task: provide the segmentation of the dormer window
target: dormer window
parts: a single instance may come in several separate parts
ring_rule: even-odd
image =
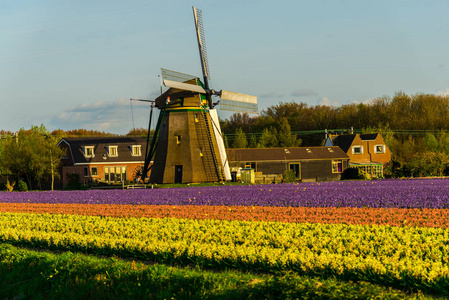
[[[374,148],[374,152],[377,153],[385,153],[385,145],[375,145]]]
[[[131,154],[134,156],[140,156],[141,154],[141,146],[139,145],[132,145],[131,148]]]
[[[306,147],[306,152],[309,153],[313,152],[310,150],[312,149],[307,148]]]
[[[86,157],[92,157],[96,156],[94,154],[94,146],[83,146],[83,150],[85,158]]]
[[[291,152],[289,150],[285,148],[285,150],[284,148],[285,153],[289,154]]]
[[[332,153],[333,152],[335,151],[331,148],[328,148],[328,151]]]
[[[118,146],[107,146],[106,149],[107,147],[108,156],[111,157],[117,157],[118,155]]]
[[[352,154],[363,154],[363,146],[353,146],[352,149]]]

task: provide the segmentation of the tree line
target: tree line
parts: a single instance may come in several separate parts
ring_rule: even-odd
[[[233,114],[229,120],[220,120],[226,146],[237,148],[313,146],[324,145],[324,130],[355,128],[355,132],[364,133],[377,132],[381,133],[392,153],[393,158],[385,173],[394,176],[414,176],[449,175],[449,96],[425,94],[407,95],[399,91],[394,97],[380,97],[366,103],[348,104],[337,107],[320,105],[310,106],[305,103],[288,102],[276,104],[261,111],[260,115],[252,117],[247,114]],[[63,137],[92,136],[116,136],[116,134],[85,129],[63,130],[59,129],[50,132],[42,125],[32,127],[28,130],[22,128],[17,132],[0,130],[0,178],[8,189],[33,189],[52,188],[54,180],[60,176],[58,172],[61,157],[66,154],[55,144]],[[148,128],[134,128],[125,135],[134,135],[147,136]]]
[[[21,129],[16,133],[1,131],[0,148],[0,175],[3,183],[7,190],[11,191],[15,189],[23,191],[30,189],[53,189],[55,180],[60,176],[58,170],[62,158],[65,154],[65,151],[57,146],[60,137],[51,135],[44,125],[39,126],[32,126],[29,130]]]
[[[386,96],[377,98],[365,103],[358,103],[348,104],[337,107],[321,105],[310,106],[305,103],[287,102],[271,106],[261,112],[259,116],[251,117],[247,114],[234,114],[229,119],[221,122],[222,131],[226,134],[233,134],[239,127],[246,133],[258,133],[271,126],[279,128],[282,118],[286,118],[293,132],[300,131],[310,131],[330,129],[352,128],[367,128],[388,127],[395,131],[426,131],[449,130],[449,96],[444,96],[428,94],[407,95],[400,91],[392,98]]]
[[[261,111],[260,115],[252,117],[247,114],[236,113],[231,116],[229,120],[221,120],[221,127],[229,147],[245,147],[300,146],[319,146],[324,144],[325,130],[341,132],[353,128],[356,133],[364,133],[377,132],[381,133],[392,153],[392,162],[386,171],[395,176],[414,176],[449,175],[449,96],[425,94],[408,95],[402,92],[398,92],[392,97],[380,97],[364,103],[358,103],[348,104],[337,107],[320,105],[310,106],[305,103],[290,102],[277,104]],[[285,137],[279,138],[281,134]],[[272,137],[277,136],[277,140]]]

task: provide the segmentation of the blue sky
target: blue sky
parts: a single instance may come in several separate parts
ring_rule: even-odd
[[[400,90],[408,94],[422,93],[449,94],[449,1],[283,1],[180,1],[122,1],[6,0],[0,2],[0,129],[14,131],[43,123],[49,130],[86,128],[122,134],[126,133],[133,127],[130,98],[154,99],[160,92],[160,67],[200,76],[201,71],[192,12],[192,5],[202,10],[211,77],[211,88],[224,89],[258,96],[259,110],[283,102],[291,101],[338,106],[356,102],[365,102],[377,97],[392,96]],[[146,103],[133,103],[134,127],[147,127],[149,107]],[[228,118],[230,114],[218,111],[221,118]]]

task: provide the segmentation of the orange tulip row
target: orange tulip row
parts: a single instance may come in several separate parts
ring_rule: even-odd
[[[105,204],[45,204],[23,203],[0,203],[0,212],[15,212],[88,215],[122,217],[173,218],[204,219],[260,221],[292,222],[303,223],[346,224],[408,226],[449,228],[449,209],[408,209],[386,208],[315,207],[275,207],[253,206],[199,206],[193,205],[179,206],[157,205],[127,205]]]

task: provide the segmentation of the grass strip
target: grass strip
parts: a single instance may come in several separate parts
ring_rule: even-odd
[[[324,279],[315,277],[301,276],[292,272],[280,272],[273,274],[254,274],[250,272],[229,271],[215,272],[206,270],[168,266],[161,264],[146,264],[140,261],[124,260],[116,257],[108,258],[100,258],[95,256],[69,252],[48,252],[16,247],[6,243],[0,243],[0,250],[0,294],[2,298],[11,299],[31,298],[36,299],[192,299],[356,299],[432,299],[420,293],[408,294],[401,291],[365,282],[347,282],[332,278]]]

